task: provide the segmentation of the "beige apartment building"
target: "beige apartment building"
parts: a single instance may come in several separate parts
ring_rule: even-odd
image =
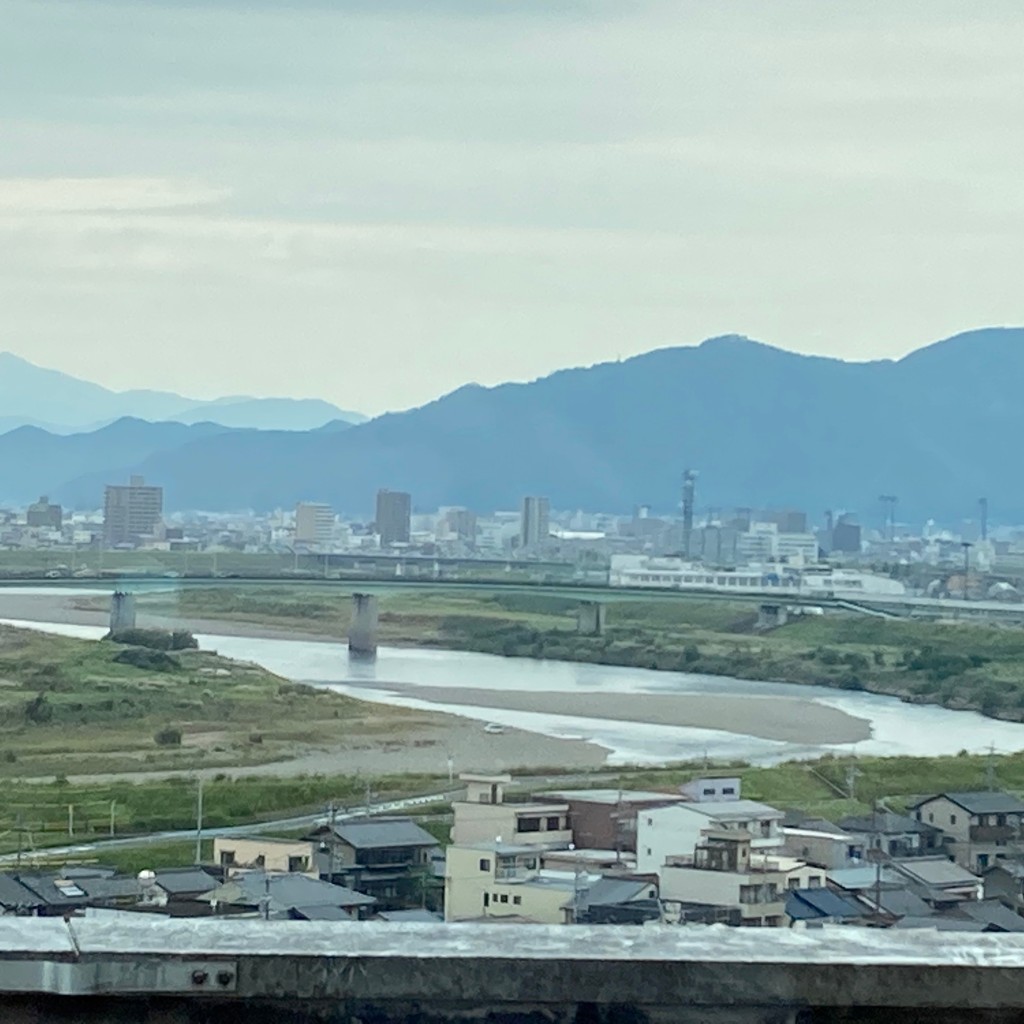
[[[939,828],[943,834],[943,850],[954,858],[958,864],[972,872],[981,872],[1001,861],[1017,856],[1024,850],[1024,802],[1009,794],[997,791],[941,793],[921,801],[909,809],[918,822]]]
[[[743,926],[781,927],[786,923],[785,902],[788,889],[824,887],[824,870],[811,867],[795,858],[751,852],[751,834],[731,829],[710,829],[704,831],[701,843],[696,847],[692,858],[671,857],[660,871],[660,897],[667,905],[672,902],[705,904],[739,910]]]
[[[541,850],[533,845],[491,841],[448,848],[446,856],[445,899],[445,919],[450,922],[505,918],[540,924],[562,924],[572,920],[574,892],[586,883],[591,876],[579,876],[571,872],[541,872]]]
[[[294,841],[261,837],[215,837],[214,842],[214,861],[230,871],[232,868],[245,869],[260,869],[270,872],[284,872],[304,874],[314,877],[319,877],[314,858],[314,844],[307,841]]]
[[[506,800],[505,789],[513,780],[509,774],[484,775],[463,774],[459,777],[467,786],[465,799],[453,801],[454,823],[451,834],[453,844],[463,846],[476,843],[501,842],[523,845],[565,846],[574,841],[569,821],[569,805],[565,802],[541,802],[515,803]]]

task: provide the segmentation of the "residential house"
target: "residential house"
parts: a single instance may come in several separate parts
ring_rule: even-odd
[[[801,859],[810,864],[827,869],[834,869],[855,865],[863,861],[865,854],[865,846],[862,838],[849,833],[828,822],[820,822],[815,827],[782,825],[783,841],[782,850],[784,854]]]
[[[1024,859],[1008,859],[998,861],[983,871],[983,892],[985,900],[996,899],[1016,912],[1024,914]]]
[[[694,902],[738,910],[741,924],[774,927],[784,925],[785,902],[788,891],[824,886],[824,872],[792,858],[766,853],[754,853],[752,846],[753,838],[749,832],[733,828],[704,829],[691,857],[670,856],[660,871],[660,896],[663,901]]]
[[[941,831],[936,826],[921,822],[917,818],[885,811],[879,811],[873,814],[861,816],[850,816],[840,820],[839,827],[854,837],[854,843],[865,849],[880,849],[890,857],[910,857],[928,854],[941,849]]]
[[[362,920],[371,914],[377,901],[372,897],[335,884],[296,873],[271,873],[260,870],[235,873],[222,885],[205,894],[202,899],[210,904],[214,912],[279,919],[284,918],[311,920]]]
[[[569,804],[563,800],[533,800],[520,804],[506,799],[505,788],[513,781],[509,774],[489,775],[462,774],[459,779],[467,784],[465,799],[453,801],[454,822],[451,833],[452,844],[461,845],[502,840],[514,845],[567,845],[574,841],[569,821]]]
[[[304,873],[318,876],[314,862],[316,846],[312,841],[294,841],[257,836],[251,837],[218,837],[214,839],[213,858],[221,868],[230,873],[235,870],[256,868],[276,872]]]
[[[335,822],[316,830],[308,838],[316,844],[315,868],[321,877],[373,896],[383,909],[400,909],[411,901],[419,902],[433,873],[433,858],[438,846],[437,839],[408,817],[373,817]]]
[[[698,803],[681,803],[644,809],[637,817],[637,871],[646,874],[658,874],[668,858],[688,855],[701,841],[702,833],[708,830],[734,830],[748,836],[752,850],[781,852],[785,839],[782,829],[783,812],[756,801],[738,799],[729,801]]]
[[[998,861],[1012,857],[1024,849],[1024,802],[1012,795],[996,791],[940,793],[917,802],[911,809],[917,821],[942,829],[944,848],[959,864],[973,871],[982,871]]]
[[[657,880],[635,876],[617,877],[603,876],[586,888],[577,902],[576,922],[588,924],[642,924],[648,921],[658,921],[662,919],[662,913]]]
[[[785,912],[791,923],[814,924],[859,923],[870,913],[867,907],[854,897],[825,888],[818,887],[813,889],[792,889],[786,895]]]
[[[526,922],[550,924],[567,923],[571,918],[571,908],[567,911],[566,906],[582,887],[599,878],[588,873],[557,872],[542,876],[541,849],[536,845],[493,840],[489,842],[448,846],[446,858],[445,894],[445,920],[450,922],[512,918]]]
[[[681,794],[615,789],[596,789],[592,790],[566,790],[534,795],[537,802],[568,806],[567,822],[572,834],[572,841],[578,848],[611,850],[621,853],[636,853],[637,817],[647,809],[679,803],[685,799]]]

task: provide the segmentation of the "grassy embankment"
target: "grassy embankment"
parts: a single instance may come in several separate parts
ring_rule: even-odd
[[[417,644],[522,657],[546,658],[821,685],[895,695],[910,701],[977,710],[995,717],[1024,722],[1024,631],[983,625],[892,621],[850,615],[806,616],[764,635],[753,632],[756,617],[750,605],[668,599],[610,602],[605,636],[589,637],[575,634],[575,601],[541,595],[449,593],[439,591],[391,594],[381,599],[381,642]],[[233,589],[183,592],[172,599],[161,598],[163,610],[194,616],[252,622],[339,637],[345,636],[350,610],[348,595],[295,586],[260,590]]]
[[[243,664],[200,651],[151,652],[106,641],[83,641],[0,626],[0,779],[264,764],[328,746],[338,747],[369,736],[395,736],[423,721],[423,714],[367,703],[284,680],[255,665]],[[125,652],[142,650],[141,666],[124,662]]]
[[[741,777],[743,795],[785,809],[796,809],[835,820],[849,814],[867,814],[876,801],[900,811],[915,797],[943,790],[955,791],[987,788],[990,769],[996,786],[1018,792],[1024,791],[1024,754],[989,757],[963,755],[944,758],[858,758],[854,797],[846,791],[849,760],[827,758],[812,762],[791,762],[772,767],[715,766],[713,772],[733,771]],[[119,833],[164,828],[188,828],[194,823],[195,787],[188,785],[152,782],[114,786],[83,786],[13,787],[11,803],[0,814],[0,824],[11,831],[0,839],[4,851],[17,849],[17,843],[45,846],[66,843],[66,811],[68,801],[76,806],[76,841],[104,836],[110,800],[116,799]],[[261,778],[208,784],[204,793],[207,825],[214,826],[323,810],[328,800],[356,805],[363,796],[362,779],[317,777],[294,779]],[[180,840],[83,855],[78,859],[97,860],[127,871],[189,863],[194,859],[194,840]],[[671,791],[680,783],[708,771],[700,765],[679,765],[667,768],[627,770],[620,774],[594,773],[591,785]],[[374,795],[386,796],[445,787],[444,780],[412,776],[377,780]],[[451,823],[446,804],[418,808],[422,824],[445,845]],[[23,822],[46,819],[31,836],[14,828],[13,815]],[[292,830],[280,834],[294,838],[306,830]]]

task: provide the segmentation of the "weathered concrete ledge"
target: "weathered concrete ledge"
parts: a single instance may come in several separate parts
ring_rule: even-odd
[[[810,931],[745,930],[716,927],[629,928],[496,925],[412,925],[202,920],[173,921],[141,915],[113,920],[0,918],[0,999],[4,1021],[178,1021],[319,1022],[463,1021],[634,1024],[644,1021],[722,1024],[814,1024],[819,1021],[1024,1021],[1024,936],[879,931],[838,927]]]

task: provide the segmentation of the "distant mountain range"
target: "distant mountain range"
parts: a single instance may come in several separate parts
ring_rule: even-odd
[[[367,418],[358,413],[347,412],[327,402],[315,399],[261,398],[234,396],[207,401],[200,401],[169,392],[142,390],[116,392],[55,370],[40,367],[10,353],[0,352],[0,433],[24,426],[37,426],[52,433],[65,434],[97,429],[123,417],[132,417],[149,421],[169,421],[187,424],[214,422],[223,426],[241,428],[299,430],[313,429],[332,421],[363,422]]]
[[[818,520],[825,508],[856,510],[868,524],[879,520],[878,495],[898,495],[897,518],[910,521],[972,518],[980,496],[988,497],[994,521],[1024,521],[1024,479],[1018,476],[1018,455],[1024,431],[1024,328],[971,331],[924,348],[896,361],[857,363],[794,354],[737,336],[714,338],[694,347],[665,348],[624,361],[559,372],[535,382],[494,387],[467,386],[423,407],[350,427],[338,422],[313,431],[260,431],[123,420],[87,435],[57,438],[28,428],[0,437],[0,497],[31,501],[41,492],[76,507],[97,507],[104,483],[137,472],[164,486],[169,509],[267,509],[305,500],[323,500],[348,513],[370,511],[378,487],[409,490],[418,509],[460,503],[482,511],[517,507],[523,494],[547,494],[554,507],[625,512],[646,503],[656,512],[677,513],[683,468],[698,469],[697,507],[802,507]]]

